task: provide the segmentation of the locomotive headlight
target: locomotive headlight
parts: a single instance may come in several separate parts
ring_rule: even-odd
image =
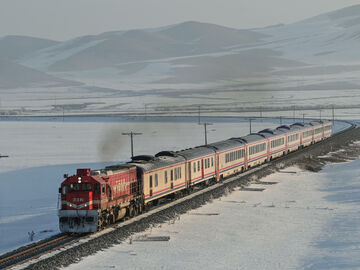
[[[81,183],[82,179],[81,177],[78,177],[78,183]]]

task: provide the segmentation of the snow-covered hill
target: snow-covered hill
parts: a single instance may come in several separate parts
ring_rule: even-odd
[[[108,32],[97,35],[80,37],[41,48],[22,54],[14,60],[19,64],[55,77],[83,83],[82,88],[56,89],[43,89],[52,94],[54,90],[68,93],[62,103],[73,104],[75,98],[80,98],[84,104],[92,104],[102,102],[101,106],[91,106],[95,110],[143,110],[144,104],[153,104],[161,107],[186,106],[190,107],[199,105],[228,106],[270,106],[287,104],[320,106],[324,105],[328,107],[336,101],[342,104],[352,104],[356,107],[359,102],[356,98],[360,84],[360,55],[358,51],[360,36],[360,4],[287,25],[281,24],[260,29],[238,30],[207,23],[187,22],[158,28]],[[8,109],[16,109],[19,103],[29,108],[38,106],[28,103],[29,97],[19,90],[14,97],[8,99],[17,100],[8,105]],[[6,83],[5,87],[17,86],[19,77],[11,74],[4,79],[12,79],[12,83]],[[51,107],[49,103],[44,105],[44,109]],[[21,95],[25,100],[18,100]],[[249,105],[247,101],[255,102]]]
[[[42,87],[48,87],[71,86],[80,85],[80,83],[64,79],[58,78],[54,76],[24,66],[7,60],[0,60],[0,88],[16,88],[23,87],[21,88]]]
[[[45,48],[55,45],[59,42],[56,41],[45,39],[23,36],[10,36],[12,35],[0,38],[0,59],[15,60],[24,57],[37,51],[41,49]]]
[[[90,78],[98,81],[111,79],[126,82],[153,82],[170,84],[215,82],[257,77],[271,77],[281,75],[298,75],[300,70],[302,74],[339,73],[359,70],[360,54],[356,53],[360,37],[360,5],[350,7],[324,14],[292,24],[275,26],[249,30],[238,30],[211,24],[195,22],[186,22],[159,28],[109,32],[92,36],[84,36],[50,46],[23,57],[18,61],[26,66],[46,72],[50,72],[67,79],[78,79],[85,82]],[[326,69],[318,70],[326,65]]]
[[[153,60],[217,52],[226,50],[226,47],[242,44],[248,44],[256,41],[264,35],[247,30],[237,30],[216,25],[194,22],[187,22],[179,24],[173,25],[164,28],[150,29],[143,29],[105,33],[94,36],[86,36],[67,41],[45,49],[21,61],[26,65],[44,70],[59,71],[88,70],[112,66],[118,64],[132,62]]]
[[[299,60],[314,64],[350,64],[359,63],[360,57],[358,50],[360,39],[360,5],[356,5],[339,10],[324,14],[292,24],[259,29],[255,31],[268,36],[265,40],[265,44],[260,44],[261,47],[265,47],[281,51],[285,57],[292,59]]]

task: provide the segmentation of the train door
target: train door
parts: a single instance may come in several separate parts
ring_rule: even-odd
[[[215,167],[216,171],[216,175],[218,181],[220,178],[220,168],[219,155],[217,152],[215,155],[215,159],[216,165]]]
[[[245,151],[244,156],[244,160],[245,168],[247,171],[248,167],[248,145],[245,145],[244,150]]]
[[[267,161],[271,161],[270,160],[271,153],[270,155],[271,150],[271,146],[270,139],[267,139],[266,142],[267,146],[266,150],[267,148]]]
[[[190,161],[186,163],[186,166],[188,166],[187,172],[188,172],[185,180],[186,184],[186,188],[189,188],[190,186],[191,177],[192,173],[191,168],[192,170],[191,164],[192,164]]]
[[[153,193],[152,189],[153,185],[153,177],[151,174],[149,177],[149,182],[150,196],[151,197]]]
[[[201,174],[203,180],[204,178],[204,161],[202,158],[201,163]]]
[[[174,187],[174,182],[173,184],[174,178],[174,171],[175,170],[171,169],[170,180],[170,186],[172,190]]]

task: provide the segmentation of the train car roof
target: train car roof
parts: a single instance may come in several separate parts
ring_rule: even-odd
[[[267,138],[273,137],[281,135],[285,134],[284,133],[284,131],[276,129],[265,129],[264,130],[257,132],[262,135],[263,135]]]
[[[197,147],[186,149],[179,151],[176,152],[177,154],[182,156],[186,158],[186,160],[189,160],[203,156],[209,155],[215,153],[214,149],[210,148],[206,146],[199,146]]]
[[[174,156],[166,155],[160,155],[153,157],[150,159],[141,159],[142,156],[137,156],[133,158],[131,162],[127,163],[130,165],[135,165],[139,168],[140,168],[145,172],[151,171],[160,168],[170,166],[175,164],[180,163],[185,161],[185,158],[175,153],[175,155]],[[169,152],[167,151],[162,151],[165,152]]]
[[[208,147],[212,147],[216,152],[222,151],[237,147],[241,146],[245,144],[245,142],[240,139],[242,138],[232,138],[230,139],[213,143],[209,144]]]
[[[306,129],[311,127],[313,126],[308,123],[302,123],[298,122],[293,124],[289,127],[297,127],[301,129]]]
[[[240,138],[246,143],[253,143],[251,142],[261,141],[265,139],[265,136],[261,134],[257,133],[252,133],[243,137]]]
[[[135,169],[135,165],[131,164],[116,164],[114,165],[106,166],[106,167],[102,169],[92,170],[90,171],[90,175],[94,175],[103,176],[111,175],[123,172],[128,170]]]
[[[300,126],[294,125],[289,126],[287,125],[283,125],[278,127],[275,129],[280,130],[286,133],[289,133],[293,131],[300,130],[301,128]]]

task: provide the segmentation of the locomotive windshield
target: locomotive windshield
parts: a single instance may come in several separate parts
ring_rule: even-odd
[[[71,191],[80,191],[80,184],[78,183],[71,183],[70,186]]]
[[[77,183],[71,183],[70,186],[64,185],[62,188],[62,194],[64,195],[70,192],[87,191],[91,191],[92,189],[92,184],[90,183],[81,183],[83,184]],[[96,194],[100,193],[100,186],[97,184],[95,184],[95,192]]]
[[[91,183],[83,183],[82,186],[82,191],[90,191],[92,187],[91,188]]]

